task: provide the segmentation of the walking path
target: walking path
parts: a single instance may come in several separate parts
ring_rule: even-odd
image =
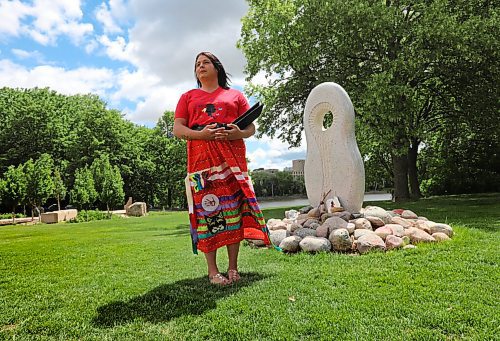
[[[31,217],[28,217],[24,218],[15,218],[15,223],[18,224],[34,224],[38,222],[39,220],[39,218],[38,217],[34,217],[33,220]],[[10,219],[0,219],[0,226],[7,225],[11,225],[12,223],[12,218],[8,218]]]

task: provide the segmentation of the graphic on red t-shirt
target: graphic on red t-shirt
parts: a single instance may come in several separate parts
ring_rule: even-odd
[[[212,118],[216,120],[219,116],[225,117],[223,116],[227,113],[225,103],[209,103],[207,104],[198,104],[196,107],[196,111],[197,115],[207,116]]]

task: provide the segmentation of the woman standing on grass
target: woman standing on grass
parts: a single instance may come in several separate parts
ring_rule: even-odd
[[[188,201],[193,251],[197,254],[197,249],[205,253],[208,269],[209,281],[214,284],[225,285],[236,282],[240,279],[237,263],[240,243],[244,238],[264,240],[266,244],[270,244],[267,228],[255,198],[252,184],[248,176],[245,154],[245,145],[243,139],[252,136],[255,132],[255,126],[251,124],[242,130],[231,122],[249,109],[249,105],[242,93],[228,87],[229,79],[219,59],[209,52],[201,52],[196,56],[194,70],[198,87],[183,94],[177,104],[173,130],[175,136],[187,140],[187,163],[186,192]],[[223,246],[227,247],[229,262],[227,277],[220,273],[216,260],[217,249]],[[217,123],[226,123],[228,128],[217,128]]]

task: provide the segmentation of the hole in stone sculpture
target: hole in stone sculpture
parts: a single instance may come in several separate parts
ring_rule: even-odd
[[[327,111],[323,117],[322,130],[323,131],[324,131],[328,129],[332,125],[333,119],[333,113],[330,111],[328,111],[328,113]]]

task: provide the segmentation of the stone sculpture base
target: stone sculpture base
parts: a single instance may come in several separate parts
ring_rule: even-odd
[[[42,223],[48,223],[46,224],[56,223],[64,221],[69,221],[75,218],[76,218],[78,211],[75,209],[69,209],[67,210],[63,210],[45,213],[42,213],[40,218]]]

